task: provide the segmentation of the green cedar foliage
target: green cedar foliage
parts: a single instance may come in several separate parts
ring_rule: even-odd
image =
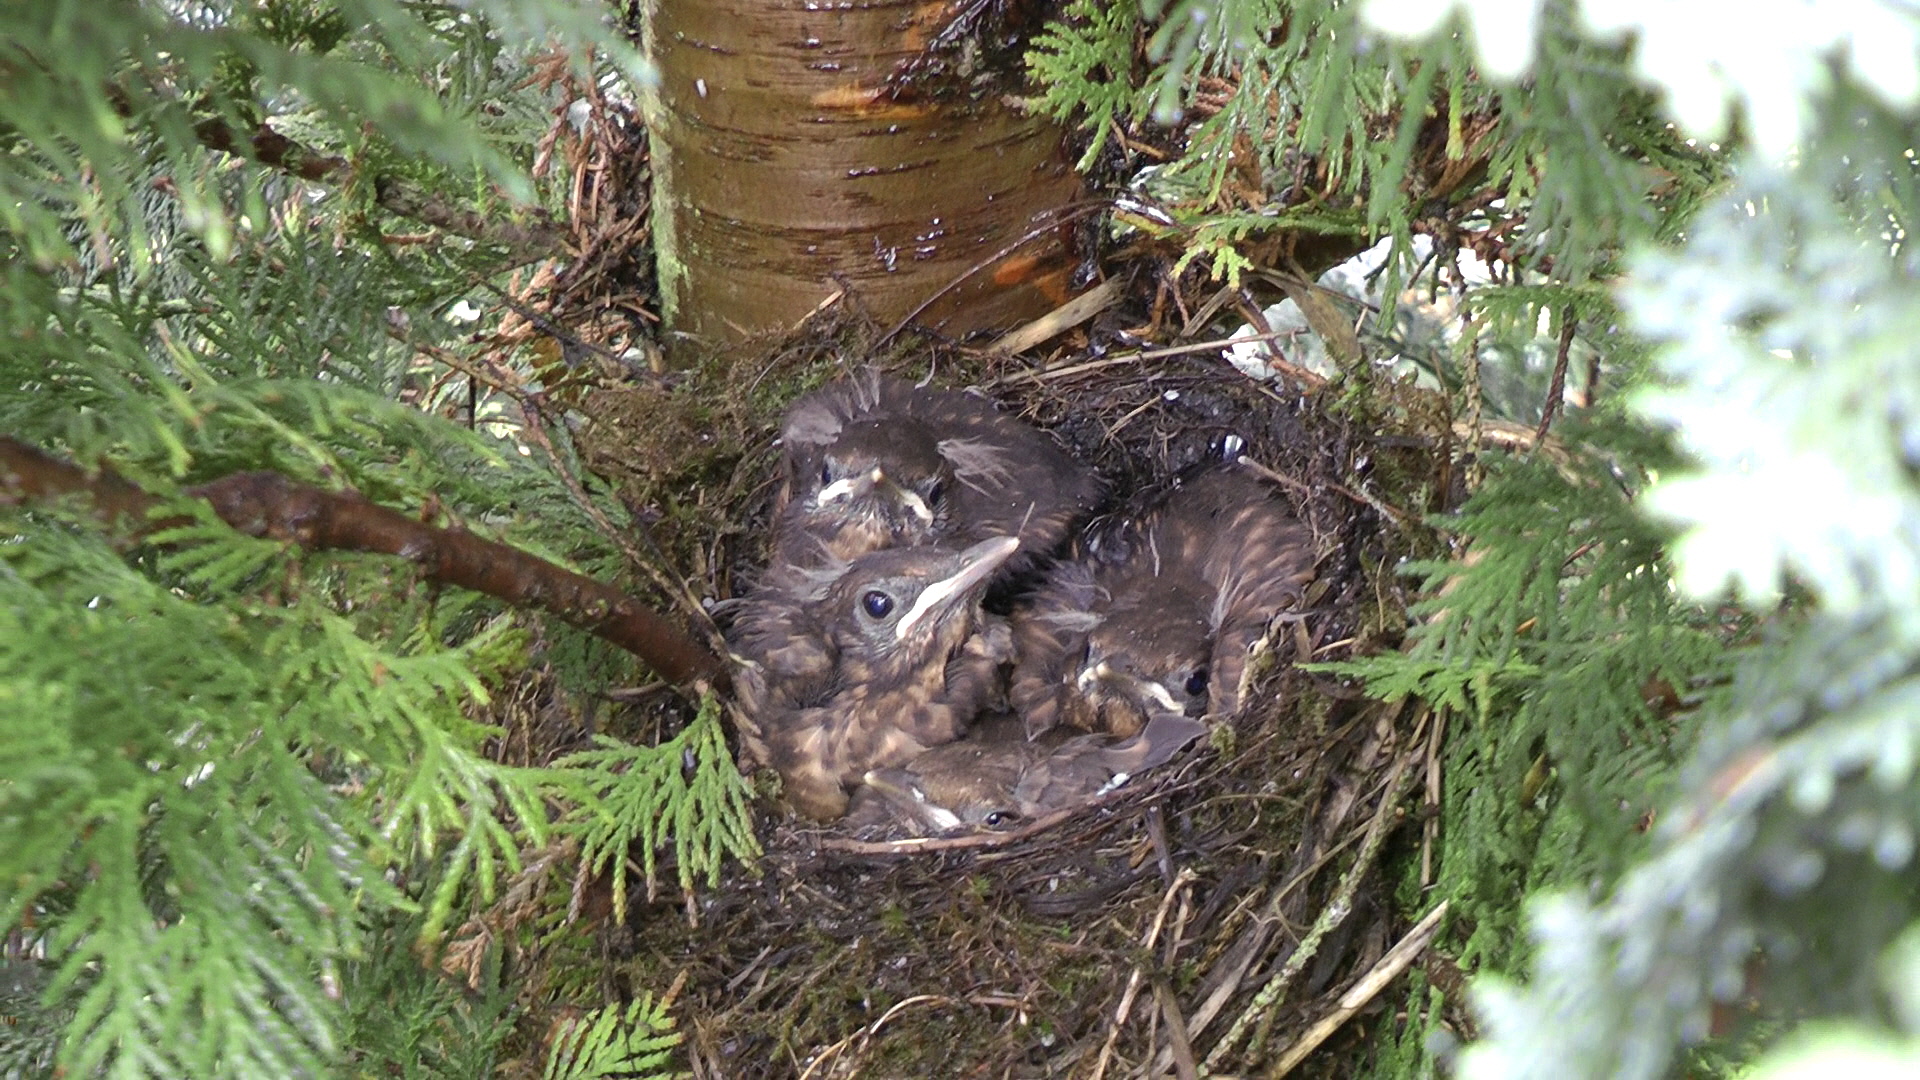
[[[1460,1061],[1464,1075],[1651,1078],[1671,1073],[1678,1050],[1710,1032],[1711,1004],[1759,998],[1764,1013],[1793,1023],[1824,1016],[1850,1024],[1767,1064],[1768,1075],[1838,1075],[1850,1067],[1905,1074],[1915,1067],[1915,835],[1920,830],[1916,711],[1915,472],[1915,265],[1909,242],[1917,207],[1911,112],[1917,78],[1920,18],[1879,5],[1743,13],[1740,32],[1712,33],[1668,7],[1581,5],[1592,24],[1637,30],[1639,68],[1702,139],[1719,134],[1729,105],[1754,137],[1723,196],[1634,257],[1619,293],[1632,330],[1657,345],[1655,377],[1635,397],[1639,417],[1671,430],[1689,465],[1665,469],[1642,506],[1683,531],[1671,550],[1679,584],[1696,596],[1736,595],[1768,618],[1758,639],[1742,649],[1730,689],[1708,700],[1695,747],[1677,770],[1645,854],[1625,872],[1584,889],[1541,895],[1531,912],[1532,983],[1486,978],[1475,990],[1485,1036]],[[1494,5],[1468,4],[1476,31],[1484,30]],[[1544,45],[1531,57],[1539,79],[1556,63]]]
[[[1827,122],[1788,166],[1750,160],[1724,202],[1695,220],[1684,248],[1646,251],[1622,295],[1640,330],[1660,343],[1661,383],[1640,396],[1641,414],[1672,427],[1695,464],[1651,492],[1649,507],[1684,527],[1675,551],[1688,586],[1704,592],[1730,586],[1756,606],[1771,606],[1790,583],[1818,601],[1805,617],[1777,617],[1764,641],[1747,652],[1733,686],[1680,775],[1647,857],[1598,898],[1562,894],[1541,899],[1530,920],[1539,955],[1530,987],[1489,980],[1477,993],[1490,1038],[1467,1057],[1474,1076],[1537,1076],[1553,1061],[1560,1076],[1660,1077],[1679,1047],[1703,1036],[1710,1003],[1756,994],[1786,1016],[1846,1018],[1862,1027],[1826,1049],[1842,1056],[1862,1040],[1914,1068],[1916,970],[1896,946],[1920,912],[1914,837],[1919,836],[1920,622],[1914,586],[1920,501],[1914,475],[1917,329],[1910,234],[1920,202],[1911,150],[1912,125],[1848,86],[1816,102]]]
[[[271,197],[250,183],[239,201],[220,165],[201,153],[200,125],[223,121],[244,137],[266,118],[319,152],[370,155],[384,162],[417,161],[416,175],[458,179],[456,191],[482,177],[516,200],[533,194],[523,171],[480,123],[484,115],[514,119],[497,92],[512,66],[502,62],[500,42],[544,43],[557,34],[606,49],[630,71],[639,71],[635,55],[606,33],[590,9],[572,3],[496,0],[436,8],[380,0],[156,3],[149,0],[9,0],[0,10],[6,37],[5,78],[0,80],[0,221],[14,250],[46,265],[96,257],[100,243],[141,269],[166,258],[172,238],[146,221],[155,181],[163,176],[181,223],[220,258],[229,252],[241,214],[261,222]]]
[[[1471,1077],[1653,1077],[1671,1074],[1684,1047],[1708,1035],[1708,1004],[1760,998],[1760,1028],[1823,1016],[1842,1024],[1790,1039],[1765,1076],[1906,1075],[1920,1062],[1916,951],[1916,659],[1920,659],[1920,438],[1915,432],[1920,306],[1913,288],[1914,106],[1920,95],[1920,18],[1901,4],[1676,5],[1646,0],[1401,0],[1273,5],[1260,0],[1179,0],[1134,6],[1078,3],[1029,58],[1050,114],[1081,119],[1096,137],[1176,117],[1205,76],[1227,76],[1230,100],[1186,133],[1185,153],[1138,184],[1172,216],[1192,260],[1233,281],[1252,269],[1235,244],[1274,229],[1351,227],[1397,240],[1384,294],[1411,277],[1410,222],[1429,208],[1405,184],[1416,123],[1444,119],[1451,144],[1471,112],[1496,116],[1490,167],[1461,197],[1491,196],[1526,220],[1509,234],[1513,276],[1459,292],[1464,357],[1484,335],[1552,335],[1569,316],[1609,367],[1598,416],[1555,431],[1571,449],[1492,466],[1464,508],[1438,523],[1457,557],[1410,567],[1427,590],[1407,652],[1347,664],[1379,696],[1419,695],[1449,713],[1437,887],[1465,918],[1443,947],[1481,972],[1474,996],[1482,1036],[1456,1063]],[[1253,153],[1271,199],[1301,154],[1324,160],[1337,183],[1324,201],[1276,210],[1224,197]],[[1400,1030],[1378,1045],[1378,1075],[1427,1073],[1443,1040]],[[1445,384],[1470,422],[1483,406],[1475,363]],[[1659,674],[1687,705],[1664,717],[1648,709],[1641,686]],[[1414,978],[1403,1010],[1439,1022],[1435,991]],[[1119,59],[1143,41],[1153,65],[1124,80]],[[1515,897],[1535,893],[1524,936]]]
[[[1570,461],[1543,455],[1500,463],[1461,511],[1439,523],[1465,557],[1417,561],[1406,567],[1426,584],[1410,649],[1323,668],[1366,678],[1369,693],[1386,700],[1414,695],[1447,712],[1451,726],[1440,820],[1450,835],[1440,867],[1440,887],[1473,930],[1459,946],[1462,961],[1507,963],[1519,928],[1513,896],[1538,884],[1579,882],[1614,866],[1623,851],[1619,842],[1639,816],[1653,810],[1685,740],[1647,705],[1647,685],[1657,679],[1682,688],[1713,677],[1724,662],[1720,629],[1696,606],[1677,601],[1663,555],[1664,531],[1636,511],[1634,497],[1645,482],[1624,463],[1660,461],[1659,445],[1617,424],[1567,433],[1584,449]],[[1558,782],[1546,796],[1533,798],[1539,770],[1552,767]]]
[[[580,837],[582,863],[594,874],[612,872],[615,919],[624,923],[627,910],[627,859],[636,844],[642,853],[641,875],[650,897],[656,888],[656,854],[663,846],[672,845],[680,890],[690,893],[698,880],[714,888],[726,856],[747,862],[761,852],[752,830],[749,803],[752,789],[734,765],[721,728],[719,702],[709,694],[694,722],[659,747],[636,747],[600,736],[597,749],[573,754],[555,764],[568,771],[577,808],[565,826]]]
[[[1540,37],[1545,61],[1525,87],[1480,78],[1467,43],[1453,38],[1400,46],[1369,30],[1352,3],[1269,5],[1256,0],[1182,0],[1155,17],[1123,5],[1077,3],[1028,57],[1051,114],[1083,119],[1098,141],[1114,129],[1169,120],[1205,77],[1228,76],[1231,97],[1186,130],[1186,153],[1156,171],[1146,187],[1181,227],[1188,259],[1231,281],[1249,268],[1238,245],[1274,230],[1297,229],[1394,240],[1380,289],[1388,305],[1417,272],[1442,272],[1450,253],[1416,266],[1414,219],[1435,212],[1408,184],[1422,126],[1443,123],[1448,154],[1464,157],[1469,118],[1491,123],[1486,173],[1451,197],[1492,201],[1524,220],[1508,234],[1518,264],[1458,294],[1456,356],[1434,361],[1460,415],[1513,413],[1477,371],[1493,358],[1492,342],[1550,341],[1573,319],[1583,353],[1603,355],[1610,380],[1645,370],[1646,345],[1628,334],[1607,282],[1632,244],[1668,241],[1723,180],[1723,164],[1662,123],[1653,97],[1636,83],[1627,51],[1556,26]],[[1645,519],[1636,504],[1654,474],[1677,464],[1670,450],[1622,414],[1624,386],[1611,386],[1591,421],[1556,433],[1571,449],[1495,463],[1469,503],[1437,525],[1454,555],[1407,568],[1426,588],[1410,650],[1339,666],[1385,699],[1414,694],[1445,710],[1449,727],[1440,818],[1439,887],[1470,930],[1450,948],[1472,967],[1510,969],[1525,958],[1518,895],[1547,884],[1587,883],[1616,870],[1637,847],[1636,821],[1653,809],[1690,741],[1691,716],[1665,720],[1649,707],[1644,690],[1657,679],[1689,692],[1726,672],[1725,631],[1708,611],[1675,595],[1665,552],[1671,529]],[[1285,207],[1229,205],[1222,192],[1251,152],[1270,199],[1287,191],[1307,160],[1324,163],[1330,193]],[[1156,63],[1119,92],[1120,58],[1141,41]],[[1423,991],[1408,1004],[1419,1015],[1434,1013]]]
[[[567,2],[167,4],[124,0],[0,4],[0,373],[0,430],[83,463],[106,462],[188,519],[131,547],[72,503],[0,509],[0,923],[17,949],[1,967],[0,1073],[275,1078],[338,1074],[349,1062],[396,1075],[486,1075],[494,1068],[512,994],[459,992],[431,973],[412,944],[435,942],[550,832],[557,796],[598,789],[598,770],[504,768],[482,752],[499,731],[476,722],[491,687],[528,665],[528,637],[492,600],[428,587],[392,558],[301,552],[239,535],[180,493],[192,483],[257,468],[428,514],[610,578],[624,567],[563,484],[498,425],[471,431],[445,421],[442,373],[417,365],[414,346],[456,345],[464,329],[444,316],[502,269],[496,252],[467,241],[388,246],[379,233],[420,227],[383,218],[363,177],[396,176],[454,204],[510,216],[507,197],[558,198],[524,172],[554,103],[526,81],[530,51],[562,39],[626,62],[591,8]],[[696,844],[679,864],[711,872],[696,856],[749,852],[742,804],[702,796],[738,789],[729,762],[696,732],[694,793],[656,804],[652,842]],[[305,184],[205,145],[212,124],[245,134],[267,121],[312,149],[354,162],[332,187]],[[668,1024],[652,1001],[595,1045],[637,1036],[629,1057],[645,1063]],[[630,752],[634,772],[681,767],[684,745]],[[572,654],[572,630],[549,629]]]
[[[1203,77],[1230,76],[1233,92],[1216,112],[1187,129],[1184,153],[1155,172],[1148,186],[1188,237],[1188,257],[1236,284],[1248,265],[1235,245],[1278,229],[1391,237],[1402,242],[1383,291],[1391,298],[1409,271],[1412,221],[1429,210],[1424,194],[1404,187],[1422,126],[1437,117],[1445,121],[1447,153],[1466,155],[1464,124],[1471,115],[1492,116],[1490,190],[1528,213],[1523,254],[1561,283],[1579,283],[1609,266],[1627,242],[1668,232],[1717,181],[1717,168],[1659,120],[1652,98],[1634,83],[1624,54],[1556,31],[1541,46],[1557,60],[1526,88],[1487,82],[1473,74],[1461,43],[1444,38],[1413,48],[1392,48],[1361,25],[1355,4],[1323,0],[1278,6],[1268,0],[1178,0],[1157,18],[1135,15],[1133,5],[1073,0],[1060,24],[1038,37],[1027,61],[1042,88],[1036,106],[1059,119],[1076,119],[1094,131],[1089,162],[1119,125],[1175,121]],[[1281,207],[1228,205],[1221,198],[1229,174],[1245,168],[1249,151],[1270,199],[1293,188],[1306,161],[1321,162],[1332,179],[1328,195]],[[1129,83],[1122,81],[1141,38],[1157,64]]]
[[[649,1080],[676,1075],[667,1069],[670,1049],[681,1041],[664,1004],[645,994],[624,1009],[612,1008],[597,1010],[572,1023],[553,1043],[543,1076],[547,1080],[593,1080],[603,1077],[633,1078],[637,1080]]]
[[[390,920],[371,930],[362,956],[341,966],[346,1035],[343,1074],[398,1077],[415,1080],[499,1075],[505,1058],[520,989],[497,962],[487,962],[471,985],[458,985],[425,965],[413,947],[422,927],[418,917]]]

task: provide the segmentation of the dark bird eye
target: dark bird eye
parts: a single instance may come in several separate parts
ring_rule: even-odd
[[[830,462],[822,465],[820,476],[820,481],[823,487],[828,486],[832,483],[833,478],[832,476],[833,470]]]
[[[1189,675],[1184,685],[1185,691],[1189,696],[1197,697],[1207,692],[1209,682],[1209,675],[1206,668],[1197,668]]]
[[[927,489],[926,501],[930,504],[938,503],[941,499],[944,493],[944,486],[940,481],[936,481]]]
[[[1016,815],[1011,812],[997,810],[988,813],[984,819],[984,824],[990,827],[997,828],[1010,823],[1015,819]]]
[[[863,610],[871,617],[875,619],[883,619],[893,610],[895,601],[891,596],[881,591],[873,590],[863,594],[860,602]]]

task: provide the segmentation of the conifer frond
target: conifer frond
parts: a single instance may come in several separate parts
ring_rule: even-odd
[[[1169,125],[1182,118],[1204,76],[1230,92],[1187,130],[1187,151],[1155,171],[1145,186],[1165,201],[1207,214],[1238,209],[1236,200],[1223,197],[1231,181],[1267,200],[1291,188],[1289,210],[1326,215],[1331,233],[1409,239],[1416,219],[1463,192],[1442,192],[1427,206],[1410,170],[1436,118],[1446,124],[1445,157],[1464,164],[1474,151],[1488,152],[1485,173],[1504,193],[1503,215],[1524,217],[1524,227],[1508,233],[1507,259],[1573,283],[1609,270],[1627,245],[1644,238],[1669,237],[1723,174],[1716,156],[1693,147],[1658,116],[1654,98],[1636,86],[1628,55],[1617,46],[1584,40],[1562,19],[1542,20],[1543,63],[1530,84],[1519,86],[1476,78],[1467,41],[1442,35],[1411,47],[1353,47],[1370,38],[1357,4],[1317,2],[1279,5],[1266,0],[1180,0],[1145,5],[1143,20],[1118,5],[1083,4],[1028,57],[1044,110],[1057,117],[1078,115],[1099,134],[1148,120]],[[1244,260],[1219,231],[1193,235],[1188,258],[1207,258],[1217,277],[1235,280]],[[1144,31],[1153,65],[1130,96],[1119,83],[1120,48]],[[1391,296],[1405,267],[1398,258],[1388,269]],[[1470,133],[1463,127],[1471,118],[1492,127]]]
[[[499,1075],[506,1044],[514,1037],[515,1002],[521,987],[495,953],[480,965],[479,977],[457,985],[423,962],[415,946],[422,933],[416,912],[372,920],[363,950],[338,968],[338,981],[344,1006],[343,1038],[344,1056],[355,1075],[395,1077],[399,1080],[438,1080]]]
[[[128,1075],[310,1075],[324,1072],[338,1050],[339,1009],[313,978],[360,948],[361,914],[410,904],[383,876],[455,830],[462,837],[430,908],[439,915],[466,879],[485,887],[519,843],[495,815],[510,814],[537,836],[545,814],[529,775],[492,764],[473,752],[483,731],[464,719],[463,708],[485,692],[473,665],[496,635],[482,633],[460,650],[417,638],[409,651],[375,646],[315,599],[280,606],[205,604],[139,573],[85,530],[51,528],[14,511],[0,582],[0,756],[0,872],[11,885],[0,899],[0,922],[15,926],[31,910],[60,909],[47,949],[60,965],[55,991],[74,990],[77,1010],[61,1060],[70,1070]],[[255,541],[186,529],[174,537],[186,555],[159,561],[183,580],[219,586],[257,575],[277,557]],[[316,768],[315,746],[333,768]]]
[[[1793,573],[1836,609],[1850,609],[1920,589],[1920,503],[1911,490],[1916,445],[1920,445],[1920,373],[1913,359],[1920,321],[1912,304],[1914,257],[1909,239],[1920,209],[1920,187],[1910,162],[1883,149],[1907,137],[1901,120],[1843,107],[1832,138],[1809,150],[1803,163],[1789,170],[1755,165],[1714,209],[1700,217],[1685,255],[1647,252],[1623,298],[1629,311],[1662,346],[1657,363],[1671,384],[1640,399],[1642,414],[1669,425],[1701,466],[1651,492],[1651,506],[1685,526],[1677,551],[1690,588],[1705,593],[1728,584],[1764,604]]]
[[[682,1040],[664,1000],[655,1000],[651,994],[644,994],[621,1009],[616,1007],[594,1010],[571,1023],[554,1039],[543,1074],[544,1080],[596,1080],[603,1077],[633,1078],[637,1080],[657,1080],[676,1075],[669,1067],[671,1049]]]
[[[1550,868],[1551,881],[1615,862],[1632,816],[1649,811],[1685,747],[1648,707],[1646,687],[1656,681],[1682,688],[1719,673],[1726,649],[1704,613],[1676,598],[1665,563],[1662,532],[1638,513],[1620,465],[1662,460],[1657,444],[1596,429],[1578,437],[1596,448],[1562,464],[1537,456],[1499,465],[1458,514],[1440,523],[1464,543],[1463,558],[1414,562],[1408,569],[1425,580],[1425,596],[1409,613],[1421,618],[1408,650],[1325,667],[1365,678],[1370,695],[1388,700],[1413,694],[1452,713],[1445,816],[1461,830],[1443,867],[1443,888],[1478,925],[1465,953],[1510,960],[1513,889],[1530,881],[1530,867]],[[1549,764],[1560,778],[1546,818],[1533,817],[1524,804],[1529,774]]]
[[[1037,110],[1058,120],[1077,119],[1092,132],[1091,143],[1075,167],[1089,169],[1115,132],[1116,126],[1138,107],[1140,95],[1132,77],[1139,19],[1135,5],[1106,3],[1101,0],[1071,0],[1058,22],[1052,23],[1036,37],[1025,59],[1029,70],[1042,84],[1042,94],[1033,102]]]
[[[1529,921],[1537,956],[1530,985],[1488,979],[1476,995],[1487,1035],[1461,1062],[1470,1075],[1647,1078],[1666,1075],[1679,1049],[1704,1037],[1709,1004],[1755,994],[1787,1016],[1884,1017],[1880,961],[1914,917],[1920,645],[1914,612],[1916,499],[1912,482],[1915,325],[1907,234],[1920,193],[1911,163],[1907,122],[1884,113],[1853,88],[1821,103],[1822,134],[1788,167],[1750,160],[1723,201],[1692,223],[1683,250],[1643,253],[1622,299],[1628,313],[1656,342],[1664,384],[1641,393],[1639,412],[1669,425],[1694,464],[1668,468],[1644,501],[1689,529],[1673,552],[1687,590],[1713,596],[1730,583],[1770,617],[1770,633],[1747,649],[1731,690],[1706,708],[1702,734],[1659,815],[1649,854],[1596,902],[1584,892],[1538,898]],[[1778,604],[1792,581],[1793,607]]]
[[[752,790],[735,766],[721,730],[717,698],[708,695],[695,720],[673,738],[655,747],[627,745],[601,736],[599,749],[573,754],[557,762],[555,768],[571,771],[562,781],[575,792],[579,805],[563,825],[580,836],[582,862],[595,874],[612,872],[616,918],[626,918],[627,861],[637,848],[648,896],[655,891],[658,850],[671,843],[680,890],[690,892],[699,878],[715,886],[723,860],[729,856],[746,862],[760,854],[749,803]]]

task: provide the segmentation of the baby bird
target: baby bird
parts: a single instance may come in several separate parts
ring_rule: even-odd
[[[740,699],[752,729],[742,732],[748,753],[781,772],[789,802],[808,816],[829,821],[846,812],[848,785],[859,782],[869,770],[905,763],[927,749],[958,739],[982,711],[999,703],[1001,667],[1011,653],[1006,624],[979,611],[987,580],[1019,549],[1017,538],[995,536],[959,552],[930,547],[885,549],[815,573],[812,587],[796,597],[779,597],[757,612],[750,596],[732,629]]]
[[[1210,602],[1203,584],[1195,577],[1123,575],[1088,558],[1058,566],[1013,617],[1012,630],[1016,663],[1009,701],[1036,736],[1059,725],[1126,736],[1138,733],[1149,709],[1198,717],[1206,711],[1211,647]]]
[[[1015,612],[1012,631],[1017,658],[1009,699],[1035,735],[1061,723],[1123,735],[1136,733],[1154,712],[1231,715],[1238,709],[1249,649],[1264,635],[1271,619],[1299,600],[1315,563],[1310,534],[1256,477],[1237,469],[1214,469],[1188,478],[1156,508],[1108,535],[1080,560],[1056,568],[1026,606]]]
[[[855,797],[856,808],[848,824],[866,831],[929,835],[971,827],[1002,828],[1090,800],[1126,782],[1132,777],[1163,764],[1206,731],[1204,723],[1164,712],[1151,718],[1138,735],[1124,739],[1102,734],[1071,736],[1059,731],[1039,740],[1027,740],[1021,720],[1006,714],[984,721],[968,738],[927,751],[905,765],[870,770]]]
[[[1064,453],[1046,434],[1000,412],[988,401],[954,390],[918,386],[869,369],[809,394],[791,405],[781,427],[787,477],[777,505],[775,565],[810,567],[888,547],[940,542],[967,544],[992,536],[1017,536],[1022,550],[1002,571],[1007,577],[1018,575],[1046,556],[1097,503],[1103,490],[1096,474]]]

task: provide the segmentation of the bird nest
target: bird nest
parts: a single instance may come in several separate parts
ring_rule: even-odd
[[[1306,1074],[1345,1075],[1362,1038],[1421,1038],[1374,995],[1412,954],[1394,946],[1416,928],[1395,897],[1417,896],[1430,835],[1413,793],[1427,790],[1439,733],[1423,709],[1370,702],[1336,678],[1297,667],[1397,646],[1405,621],[1399,562],[1439,550],[1420,519],[1453,491],[1451,429],[1438,401],[1392,382],[1349,384],[1339,394],[1248,378],[1213,351],[1149,358],[1117,353],[1036,367],[1031,363],[940,348],[896,350],[885,366],[986,391],[1097,467],[1115,491],[1115,509],[1152,497],[1176,471],[1216,455],[1230,435],[1314,532],[1319,558],[1302,607],[1270,632],[1243,708],[1172,763],[1095,800],[1006,830],[900,841],[869,841],[767,812],[761,831],[766,857],[683,904],[640,904],[623,924],[596,927],[604,985],[629,992],[672,986],[695,1076],[1108,1076],[1225,1073],[1306,1062]],[[770,432],[780,404],[831,373],[846,342],[820,331],[774,355],[738,359],[683,382],[620,391],[653,411],[676,399],[701,402],[699,420],[645,428],[681,434],[696,426],[733,455],[679,456],[603,436],[624,400],[602,401],[600,436],[582,439],[589,458],[621,481],[668,556],[701,568],[714,596],[727,596],[764,553],[774,461]],[[702,495],[662,498],[694,481]]]

